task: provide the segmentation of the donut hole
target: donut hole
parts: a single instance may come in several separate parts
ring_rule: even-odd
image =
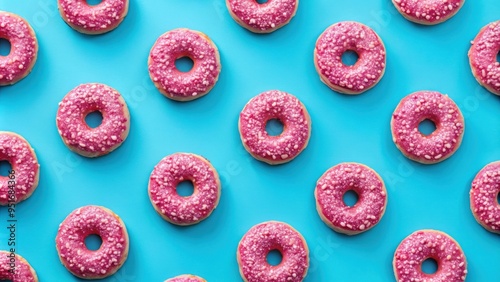
[[[349,207],[353,207],[358,202],[359,198],[359,196],[357,192],[351,189],[351,190],[346,191],[343,196],[343,201],[345,205]]]
[[[284,124],[278,119],[271,119],[266,122],[266,131],[269,136],[278,136],[283,132],[284,128]]]
[[[3,160],[1,161],[0,162],[0,176],[7,177],[9,176],[9,172],[12,170],[12,166],[9,161]]]
[[[0,56],[8,56],[10,54],[11,50],[11,45],[10,41],[4,38],[0,38]]]
[[[422,262],[421,267],[422,272],[423,272],[430,275],[436,273],[438,269],[438,262],[433,258],[428,258]]]
[[[176,187],[176,191],[179,196],[184,197],[188,197],[194,194],[194,186],[192,182],[192,181],[187,180],[179,183]]]
[[[0,279],[0,281],[5,282],[13,282],[13,281],[9,279],[3,280],[5,279]]]
[[[99,235],[95,234],[91,234],[85,238],[85,245],[88,250],[95,251],[99,249],[101,247],[102,243],[102,239]]]
[[[264,4],[268,2],[270,0],[254,0],[259,4]]]
[[[98,5],[103,1],[101,0],[86,0],[87,4],[90,6],[94,6]]]
[[[95,128],[99,127],[102,123],[103,117],[102,113],[99,111],[95,111],[88,113],[85,117],[85,121],[87,125],[91,128]]]
[[[499,62],[500,64],[500,50],[499,50],[496,57],[497,62]]]
[[[177,58],[175,62],[176,69],[181,72],[185,72],[184,73],[191,71],[194,65],[194,61],[189,57],[187,56],[184,56]]]
[[[342,58],[342,63],[346,66],[352,66],[356,64],[359,59],[359,54],[356,52],[352,50],[346,50],[342,55],[341,60]]]
[[[500,191],[498,194],[497,192],[497,198],[496,196],[497,202],[497,204],[500,205]]]
[[[276,249],[272,249],[274,250],[269,251],[266,257],[266,260],[268,264],[272,266],[276,266],[280,264],[282,261],[283,257],[282,253],[278,250]]]
[[[424,119],[424,120],[420,122],[418,128],[421,134],[425,136],[431,135],[436,129],[436,125],[432,120],[428,119]]]

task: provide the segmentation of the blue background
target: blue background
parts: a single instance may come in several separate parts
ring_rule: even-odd
[[[18,205],[18,252],[30,261],[42,281],[78,281],[59,262],[54,241],[59,224],[73,209],[90,204],[106,206],[121,216],[128,228],[131,242],[129,258],[119,273],[103,281],[160,281],[184,273],[198,274],[209,281],[241,281],[236,260],[236,248],[240,239],[251,226],[267,220],[281,220],[292,225],[304,235],[310,248],[311,266],[306,281],[393,281],[392,256],[399,242],[413,231],[431,228],[447,232],[461,244],[468,260],[468,281],[499,281],[500,237],[484,230],[474,219],[469,208],[469,189],[473,177],[486,164],[500,159],[500,106],[499,99],[479,86],[472,76],[467,57],[470,42],[482,26],[499,19],[500,3],[496,0],[467,1],[461,11],[449,21],[436,26],[420,26],[405,20],[388,0],[364,1],[315,0],[301,1],[297,15],[287,26],[269,35],[255,35],[242,28],[229,16],[223,0],[189,1],[131,0],[128,16],[116,30],[101,36],[82,35],[68,27],[60,17],[54,0],[0,0],[0,9],[16,13],[27,19],[36,31],[40,48],[37,62],[30,76],[13,86],[0,88],[0,129],[17,132],[26,138],[35,149],[41,165],[40,185],[32,197]],[[70,152],[62,143],[56,129],[55,117],[59,101],[75,86],[88,82],[102,82],[119,90],[127,101],[131,114],[131,132],[125,143],[112,154],[96,159],[88,159]],[[425,166],[405,159],[392,142],[389,124],[392,112],[402,97],[412,92],[426,89],[447,93],[458,104],[466,119],[466,129],[462,146],[451,159],[439,164]],[[308,148],[291,163],[275,167],[256,161],[243,149],[237,128],[238,115],[247,101],[259,93],[271,89],[279,89],[293,94],[303,101],[312,116],[313,128]],[[223,188],[220,204],[210,218],[194,227],[179,227],[169,224],[156,214],[147,196],[148,177],[156,163],[165,156],[179,151],[200,154],[211,160],[221,175]],[[331,24],[346,20],[358,21],[375,28],[387,47],[387,67],[385,76],[374,89],[355,97],[335,93],[320,81],[313,64],[313,51],[317,37]],[[180,26],[202,31],[211,37],[220,49],[222,68],[219,82],[206,97],[187,103],[174,102],[163,97],[155,88],[149,78],[146,64],[149,51],[158,36]],[[350,237],[335,233],[322,222],[316,212],[313,192],[317,179],[330,167],[344,161],[362,162],[377,171],[385,181],[388,191],[387,213],[375,228],[361,235]],[[6,249],[7,230],[0,227],[0,249]],[[5,222],[7,212],[4,206],[0,211],[0,222]]]

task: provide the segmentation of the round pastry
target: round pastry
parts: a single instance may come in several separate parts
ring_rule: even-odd
[[[56,247],[62,264],[75,276],[85,279],[101,279],[109,276],[115,273],[123,264],[127,259],[129,247],[129,240],[126,228],[122,220],[114,213],[110,210],[106,208],[98,206],[85,206],[75,210],[60,224],[56,239]],[[93,251],[88,249],[85,244],[85,238],[91,235],[97,235],[102,239],[102,243],[98,250]]]
[[[282,164],[290,161],[299,155],[307,146],[311,133],[311,122],[310,117],[304,105],[294,96],[282,91],[272,90],[260,94],[249,101],[240,114],[239,123],[239,130],[242,141],[245,148],[254,158],[272,165]],[[283,123],[283,132],[277,136],[270,136],[266,130],[266,123],[273,119],[277,119]]]
[[[447,20],[456,14],[464,4],[465,0],[395,0],[391,0],[399,12],[408,20],[417,23],[427,25],[433,25],[438,24]]]
[[[201,97],[208,93],[215,85],[218,79],[221,69],[220,58],[218,50],[216,46],[208,36],[198,31],[182,28],[167,32],[159,37],[150,51],[148,62],[148,67],[150,76],[155,85],[163,95],[171,99],[179,101],[190,101]],[[188,57],[195,63],[189,72],[181,72],[176,68],[175,61],[183,57]]]
[[[193,275],[182,275],[172,278],[166,280],[165,282],[206,282],[206,280],[200,277]]]
[[[461,112],[455,103],[449,97],[438,92],[428,91],[420,91],[409,95],[402,99],[393,114],[391,122],[391,128],[393,140],[400,151],[408,158],[424,164],[433,164],[443,161],[451,156],[460,146],[464,132],[464,119]],[[427,136],[420,132],[418,126],[423,120],[430,120],[435,124],[436,130],[431,134]]]
[[[497,56],[500,51],[500,21],[496,21],[483,27],[472,43],[472,45],[468,53],[470,65],[474,76],[480,84],[495,95],[500,95],[500,62],[497,61]]]
[[[401,282],[426,281],[431,281],[456,282],[465,280],[467,272],[467,264],[465,256],[459,244],[450,236],[442,232],[434,230],[421,230],[413,233],[403,240],[398,247],[394,255],[393,265],[396,281]],[[437,262],[438,268],[434,274],[426,274],[421,269],[422,263],[429,258],[433,259]]]
[[[58,7],[62,18],[72,28],[79,32],[87,34],[102,34],[110,31],[116,28],[124,19],[128,12],[129,0],[102,0],[102,2],[96,5],[89,5],[86,0],[58,0]]]
[[[0,282],[5,280],[15,282],[39,282],[37,275],[35,271],[27,261],[21,256],[14,253],[9,252],[5,251],[0,251]],[[14,274],[12,271],[12,265],[14,265]]]
[[[5,56],[0,55],[0,86],[10,85],[15,83],[27,76],[31,71],[37,59],[38,47],[38,43],[34,31],[27,21],[17,15],[8,12],[0,11],[0,39],[5,39],[10,42],[11,48],[10,53]]]
[[[346,21],[334,24],[326,29],[317,40],[314,52],[314,61],[316,69],[320,76],[321,81],[337,92],[348,94],[360,94],[375,86],[381,79],[384,75],[386,64],[386,52],[384,44],[375,31],[367,26],[357,22]],[[354,51],[359,57],[356,63],[351,66],[345,65],[342,61],[342,55],[348,51]]]
[[[472,183],[472,186],[470,192],[470,206],[473,214],[478,223],[482,225],[486,229],[491,232],[500,233],[500,205],[497,200],[500,192],[500,162],[497,161],[486,165],[476,176]]]
[[[264,3],[259,3],[255,0],[226,0],[226,4],[230,13],[234,20],[243,27],[255,33],[270,33],[288,24],[295,15],[298,8],[299,0],[269,0]]]
[[[381,219],[385,212],[387,201],[387,192],[383,181],[375,171],[365,165],[354,163],[342,163],[331,168],[322,175],[318,181],[316,186],[315,193],[316,204],[317,210],[322,220],[335,231],[349,235],[355,235],[373,228]],[[346,205],[343,200],[344,194],[349,191],[354,191],[359,197],[357,203],[351,207]]]
[[[207,218],[214,210],[217,206],[219,202],[221,191],[221,186],[218,173],[208,160],[198,155],[185,153],[177,153],[163,158],[155,167],[149,179],[148,192],[151,201],[154,208],[163,218],[171,223],[178,225],[193,225]],[[194,188],[193,195],[185,197],[179,195],[176,190],[177,185],[184,181],[192,181]]]
[[[6,161],[10,164],[12,168],[8,176],[0,176],[0,206],[3,205],[16,204],[30,197],[37,187],[38,187],[40,167],[34,150],[26,140],[18,134],[11,132],[0,131],[0,161]],[[16,191],[13,195],[12,191]]]
[[[299,232],[289,225],[285,223],[273,221],[269,221],[254,226],[246,233],[239,243],[237,251],[237,259],[239,266],[241,276],[245,282],[259,282],[276,281],[299,282],[305,278],[309,265],[309,251],[305,240]],[[270,265],[267,261],[267,254],[274,250],[279,251],[282,255],[282,261],[276,266]]]
[[[71,150],[83,156],[90,157],[98,157],[109,153],[118,147],[124,142],[128,135],[130,127],[130,116],[126,103],[118,91],[106,85],[97,83],[81,84],[69,92],[59,104],[56,120],[59,133],[64,143]],[[103,118],[101,124],[95,128],[91,128],[85,123],[85,118],[88,114],[96,111],[100,112]]]

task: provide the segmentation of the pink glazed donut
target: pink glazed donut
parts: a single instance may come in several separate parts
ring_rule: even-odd
[[[235,21],[243,27],[255,33],[270,33],[288,24],[295,15],[298,8],[299,0],[269,0],[265,3],[260,4],[255,0],[226,0],[226,4],[231,15]]]
[[[479,83],[488,90],[496,95],[500,95],[500,64],[497,60],[497,55],[500,51],[500,21],[496,21],[487,25],[488,26],[483,27],[472,43],[472,45],[468,53],[470,65],[474,76]]]
[[[331,168],[321,176],[317,183],[315,191],[315,195],[317,210],[322,220],[335,231],[349,235],[354,235],[368,230],[375,226],[381,219],[385,212],[387,201],[387,192],[383,181],[375,171],[365,165],[354,163],[342,163]],[[356,204],[351,207],[347,206],[343,201],[344,194],[351,190],[355,191],[359,198]]]
[[[31,71],[36,62],[38,50],[38,43],[34,31],[27,21],[17,15],[8,12],[0,11],[0,38],[6,39],[11,45],[11,52],[6,56],[0,56],[0,86],[9,85],[14,84],[28,75]]]
[[[75,210],[60,224],[56,239],[56,247],[62,264],[75,276],[85,279],[101,279],[109,276],[115,273],[123,264],[127,259],[129,247],[129,240],[126,228],[122,220],[114,213],[110,210],[106,208],[98,206],[85,206]],[[94,251],[88,249],[85,244],[85,238],[91,235],[97,235],[102,238],[102,243],[99,249]]]
[[[237,251],[237,259],[239,266],[241,276],[245,282],[266,282],[270,281],[283,282],[300,282],[305,278],[309,265],[309,252],[307,244],[305,240],[299,232],[289,225],[285,223],[273,221],[269,221],[254,226],[246,233],[239,243]],[[273,266],[267,262],[267,254],[274,250],[279,251],[282,255],[282,260],[279,265]]]
[[[372,88],[380,81],[384,74],[386,65],[386,53],[384,44],[375,31],[367,26],[357,22],[351,22],[350,21],[336,23],[329,27],[321,34],[316,43],[314,54],[314,61],[316,69],[320,76],[321,81],[334,90],[346,94],[359,94]],[[356,63],[352,66],[345,65],[342,61],[342,55],[347,51],[355,51],[359,57]]]
[[[11,165],[12,169],[10,176],[0,176],[0,205],[4,206],[6,205],[19,203],[32,195],[38,185],[40,168],[35,152],[28,142],[22,137],[16,133],[0,131],[0,161],[6,161]],[[15,189],[15,195],[9,192]]]
[[[69,149],[83,156],[90,157],[98,157],[109,153],[117,148],[124,142],[128,135],[130,127],[130,116],[126,103],[118,91],[106,85],[97,83],[81,84],[69,92],[60,103],[56,119],[58,130],[63,141]],[[102,124],[95,128],[91,128],[85,123],[85,118],[89,113],[98,111],[103,115]]]
[[[124,19],[128,12],[129,0],[102,0],[102,2],[94,6],[89,5],[86,0],[58,0],[58,5],[61,16],[68,25],[79,32],[87,34],[100,34],[108,32],[116,28]]]
[[[218,50],[216,46],[208,36],[198,31],[182,28],[167,32],[159,37],[152,48],[149,55],[148,64],[149,73],[152,80],[161,93],[168,98],[179,101],[190,101],[201,97],[208,93],[215,85],[218,79],[221,69],[220,58]],[[193,60],[194,64],[192,68],[189,72],[181,72],[176,68],[175,61],[183,57],[188,57]]]
[[[464,0],[391,0],[399,12],[407,19],[413,22],[426,25],[434,25],[446,21],[457,13],[465,2]]]
[[[185,153],[176,153],[162,159],[155,167],[149,178],[148,193],[153,206],[158,213],[166,220],[171,223],[178,225],[193,225],[207,218],[214,210],[217,206],[220,198],[221,190],[221,186],[218,174],[209,161],[198,155]],[[191,181],[194,187],[194,191],[192,195],[187,197],[180,196],[176,191],[177,184],[184,181]]]
[[[467,264],[465,256],[459,244],[450,236],[440,231],[432,230],[421,230],[413,233],[403,240],[398,247],[394,255],[393,264],[394,273],[397,282],[433,281],[440,282],[457,282],[465,280],[467,272]],[[431,258],[437,262],[438,268],[435,274],[426,274],[421,270],[421,266],[424,261]]]
[[[497,161],[486,165],[476,176],[472,183],[472,186],[470,192],[470,206],[473,214],[478,223],[479,223],[486,229],[491,232],[498,233],[500,234],[500,205],[497,200],[497,198],[500,192],[500,162]]]
[[[31,266],[24,258],[19,255],[10,252],[4,251],[0,251],[0,281],[7,280],[14,282],[39,282],[37,275],[35,271]],[[15,271],[12,271],[13,267],[14,266]]]
[[[460,146],[464,132],[464,119],[461,112],[455,103],[449,97],[438,92],[428,91],[420,91],[409,95],[402,99],[393,114],[391,122],[391,129],[394,141],[398,149],[408,158],[424,164],[433,164],[443,161],[451,156]],[[431,134],[426,136],[420,132],[418,126],[423,120],[430,120],[435,124],[436,130]]]
[[[311,132],[311,122],[310,117],[304,105],[294,96],[282,91],[272,90],[260,94],[249,101],[240,114],[239,123],[239,130],[242,141],[245,148],[254,158],[272,165],[282,164],[290,161],[299,155],[307,146]],[[278,136],[269,136],[266,130],[266,123],[272,119],[277,119],[283,123],[283,132]]]
[[[172,278],[166,280],[165,282],[206,282],[206,280],[200,277],[193,275],[182,275]]]

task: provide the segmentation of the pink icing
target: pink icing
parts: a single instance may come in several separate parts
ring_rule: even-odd
[[[251,228],[244,236],[241,240],[238,246],[238,260],[240,271],[245,281],[254,282],[266,282],[270,281],[283,282],[289,282],[302,281],[306,275],[309,265],[309,253],[307,245],[304,239],[300,233],[287,224],[280,222],[269,221],[257,225]],[[270,265],[267,261],[267,254],[273,250],[277,250],[281,252],[282,256],[282,260],[280,264],[275,266]]]
[[[457,13],[463,4],[465,0],[393,0],[393,3],[400,12],[406,17],[415,22],[419,22],[429,24],[436,24],[444,21],[450,18]]]
[[[70,214],[61,224],[58,231],[56,239],[56,245],[61,261],[68,270],[76,276],[89,279],[94,278],[103,278],[111,275],[117,271],[126,259],[128,254],[129,242],[126,227],[116,214],[105,208],[97,206],[86,206],[77,209]],[[102,244],[98,250],[94,251],[87,249],[85,242],[85,238],[93,234],[99,235],[102,240]]]
[[[0,281],[5,280],[12,280],[12,282],[37,282],[38,280],[37,276],[34,270],[26,260],[22,257],[16,254],[15,255],[15,266],[14,275],[11,271],[11,265],[10,267],[11,259],[11,253],[6,251],[0,251]]]
[[[172,278],[168,279],[164,282],[206,282],[206,280],[200,277],[193,275],[182,275]]]
[[[93,83],[80,85],[69,92],[60,103],[56,119],[59,132],[65,143],[72,149],[89,156],[98,156],[108,153],[122,144],[128,134],[130,124],[129,113],[126,105],[120,94],[114,89],[103,84]],[[95,128],[90,128],[85,121],[85,116],[93,111],[98,111],[102,113],[103,119],[101,125]]]
[[[14,14],[6,12],[0,11],[0,37],[9,41],[11,45],[11,52],[6,56],[0,56],[0,85],[9,85],[14,83],[25,77],[31,70],[35,63],[37,57],[38,45],[34,32],[30,25],[22,18]]]
[[[402,99],[393,114],[391,126],[394,142],[404,155],[413,160],[423,163],[436,163],[444,160],[452,155],[460,146],[464,131],[464,119],[459,109],[456,105],[449,97],[438,92],[428,91],[420,91],[409,95]],[[431,134],[426,136],[421,133],[418,128],[419,124],[426,119],[430,120],[436,124],[436,130]]]
[[[78,30],[82,30],[88,33],[98,34],[109,31],[117,27],[122,22],[128,11],[128,0],[103,0],[100,4],[93,6],[87,4],[86,0],[58,0],[59,9],[62,17],[69,25]]]
[[[187,225],[194,224],[207,218],[217,206],[220,196],[220,181],[217,173],[211,164],[206,160],[199,156],[193,154],[177,153],[162,159],[155,167],[150,177],[148,190],[152,204],[161,215],[170,222],[179,225]],[[176,189],[177,185],[183,181],[192,181],[194,188],[194,192],[191,196],[183,197],[177,194]]]
[[[393,264],[395,274],[397,282],[432,281],[437,281],[456,282],[465,280],[467,272],[467,266],[466,259],[463,252],[457,242],[448,235],[442,232],[433,230],[422,230],[417,231],[410,235],[402,241],[395,252]],[[421,271],[421,267],[422,263],[429,258],[435,259],[438,264],[437,272],[433,274],[427,274]]]
[[[331,168],[318,180],[315,191],[316,203],[322,219],[325,220],[328,225],[332,226],[337,230],[352,234],[363,232],[375,226],[380,220],[384,214],[387,201],[387,196],[385,186],[378,174],[371,169],[363,165],[354,163],[342,163]],[[343,201],[343,196],[348,190],[353,190],[358,194],[359,198],[356,204],[351,207],[347,206]]]
[[[500,95],[500,64],[497,60],[497,55],[500,51],[500,21],[496,21],[487,25],[488,26],[483,27],[472,43],[472,45],[469,51],[469,58],[471,67],[474,75],[480,84],[496,95]]]
[[[245,27],[253,31],[262,32],[271,32],[287,24],[296,13],[298,6],[298,0],[269,0],[268,2],[260,4],[255,0],[226,0],[227,5],[233,17]]]
[[[242,140],[245,147],[255,158],[270,163],[283,163],[291,160],[304,150],[308,143],[311,132],[311,124],[309,115],[303,104],[294,96],[282,91],[272,90],[260,94],[249,101],[240,114],[239,123],[239,127]],[[272,119],[278,119],[283,123],[284,127],[283,132],[278,136],[269,136],[266,130],[266,122]]]
[[[315,48],[315,61],[316,67],[323,81],[335,90],[348,93],[357,94],[363,92],[376,85],[383,75],[385,70],[386,63],[386,53],[385,48],[381,40],[375,32],[367,26],[356,22],[340,22],[331,26],[324,31],[318,39]],[[349,50],[356,52],[359,57],[355,65],[351,66],[344,65],[342,61],[342,54]]]
[[[0,160],[4,160],[10,163],[14,172],[15,180],[15,199],[14,203],[18,203],[29,197],[37,187],[39,175],[39,165],[35,153],[27,141],[17,134],[9,132],[0,132]],[[9,202],[9,181],[13,181],[8,177],[4,176],[0,176],[0,205],[7,205]]]
[[[488,230],[496,233],[500,233],[500,206],[497,201],[497,197],[500,192],[500,162],[494,162],[484,167],[476,176],[472,183],[472,186],[470,192],[470,201],[471,209],[477,221]]]
[[[150,52],[148,65],[151,78],[159,90],[169,98],[181,100],[190,100],[201,97],[212,89],[217,81],[221,68],[218,50],[211,40],[203,33],[187,29],[175,29],[164,34],[158,38]],[[193,67],[190,71],[185,73],[178,70],[175,65],[175,61],[182,57],[188,57],[192,59],[194,63]]]

